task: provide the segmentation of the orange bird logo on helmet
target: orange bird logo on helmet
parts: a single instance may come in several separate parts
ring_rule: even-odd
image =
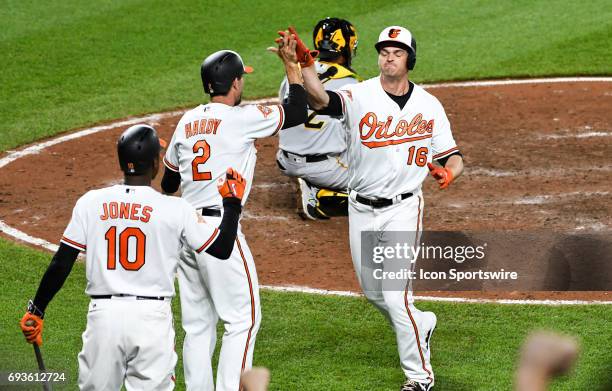
[[[401,31],[402,30],[396,29],[390,29],[388,35],[391,38],[397,38],[397,37]]]

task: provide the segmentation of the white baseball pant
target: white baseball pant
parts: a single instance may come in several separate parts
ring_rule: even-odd
[[[183,348],[183,361],[187,390],[210,391],[215,390],[211,360],[214,352],[216,341],[216,326],[219,319],[224,323],[224,329],[217,371],[216,384],[216,391],[238,391],[241,373],[252,367],[254,344],[261,320],[258,279],[253,258],[240,228],[230,259],[221,260],[205,253],[198,254],[188,249],[183,249],[178,275],[182,314],[182,326],[186,333]],[[220,217],[204,217],[213,224],[220,224]]]
[[[385,246],[385,232],[401,231],[413,236],[406,239],[407,243],[418,245],[422,228],[423,198],[420,189],[412,196],[388,207],[376,208],[359,203],[355,199],[356,192],[351,192],[349,198],[349,228],[351,253],[354,267],[360,284],[367,298],[390,322],[395,332],[401,366],[407,378],[424,383],[433,383],[434,376],[430,361],[430,351],[426,339],[428,330],[432,327],[433,317],[417,309],[414,305],[411,284],[407,285],[404,290],[394,289],[385,289],[373,290],[364,288],[361,272],[362,231],[376,231],[383,232],[378,238],[377,246]],[[410,268],[410,260],[406,260],[407,267]]]
[[[78,386],[80,390],[120,390],[125,382],[125,390],[173,390],[175,385],[174,369],[178,358],[174,349],[174,332],[170,299],[162,300],[139,300],[133,297],[113,297],[109,299],[94,299],[90,300],[86,331],[82,334],[83,347],[78,356],[79,368]]]

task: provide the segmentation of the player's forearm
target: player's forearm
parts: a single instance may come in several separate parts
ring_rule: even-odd
[[[298,84],[302,85],[303,84],[302,77],[299,65],[297,63],[289,62],[284,62],[285,70],[287,78],[289,84]]]
[[[206,253],[223,260],[227,259],[231,256],[236,238],[241,209],[241,200],[237,198],[223,198],[224,211],[223,216],[220,226],[219,224],[219,234],[213,243],[207,248]]]
[[[457,179],[462,173],[464,168],[463,159],[461,155],[452,155],[448,160],[444,166],[446,169],[450,170],[453,176],[453,179]]]
[[[308,114],[306,96],[306,92],[301,84],[290,84],[288,97],[285,103],[282,104],[283,110],[285,114],[285,117],[282,129],[290,128],[302,124],[308,120]]]
[[[36,307],[44,313],[48,304],[61,288],[70,273],[79,252],[80,251],[63,243],[61,243],[58,250],[55,254],[42,279],[33,301]]]
[[[319,110],[327,107],[329,101],[329,97],[323,85],[319,79],[314,66],[306,67],[301,69],[304,82],[304,86],[306,90],[308,99],[308,103],[312,109]]]

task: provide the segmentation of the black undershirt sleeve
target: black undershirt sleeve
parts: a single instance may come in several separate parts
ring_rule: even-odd
[[[218,228],[220,232],[215,240],[205,251],[209,254],[217,258],[224,260],[229,258],[233,250],[234,244],[236,238],[239,219],[241,211],[241,201],[237,198],[224,198],[223,201],[224,211],[221,223]]]
[[[464,156],[458,151],[456,151],[447,156],[443,158],[435,160],[443,167],[445,167],[448,160],[451,156],[458,155],[462,157]]]
[[[161,187],[165,194],[172,194],[176,192],[179,188],[181,180],[180,173],[172,170],[167,167],[165,167],[164,175],[161,182]]]
[[[335,92],[326,90],[329,100],[327,107],[320,110],[314,110],[319,114],[326,115],[334,117],[339,117],[343,115],[343,108],[341,99],[339,95]]]
[[[306,93],[303,86],[299,84],[289,84],[289,94],[282,105],[285,114],[285,118],[282,129],[290,128],[304,123],[307,121],[308,117]]]
[[[60,290],[71,271],[80,251],[61,242],[59,248],[53,257],[41,281],[33,301],[35,306],[44,313],[45,309],[56,293]]]

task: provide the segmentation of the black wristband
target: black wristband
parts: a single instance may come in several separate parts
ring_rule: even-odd
[[[28,312],[43,319],[44,317],[44,312],[37,307],[34,303],[33,300],[29,300],[28,302],[27,311]]]

